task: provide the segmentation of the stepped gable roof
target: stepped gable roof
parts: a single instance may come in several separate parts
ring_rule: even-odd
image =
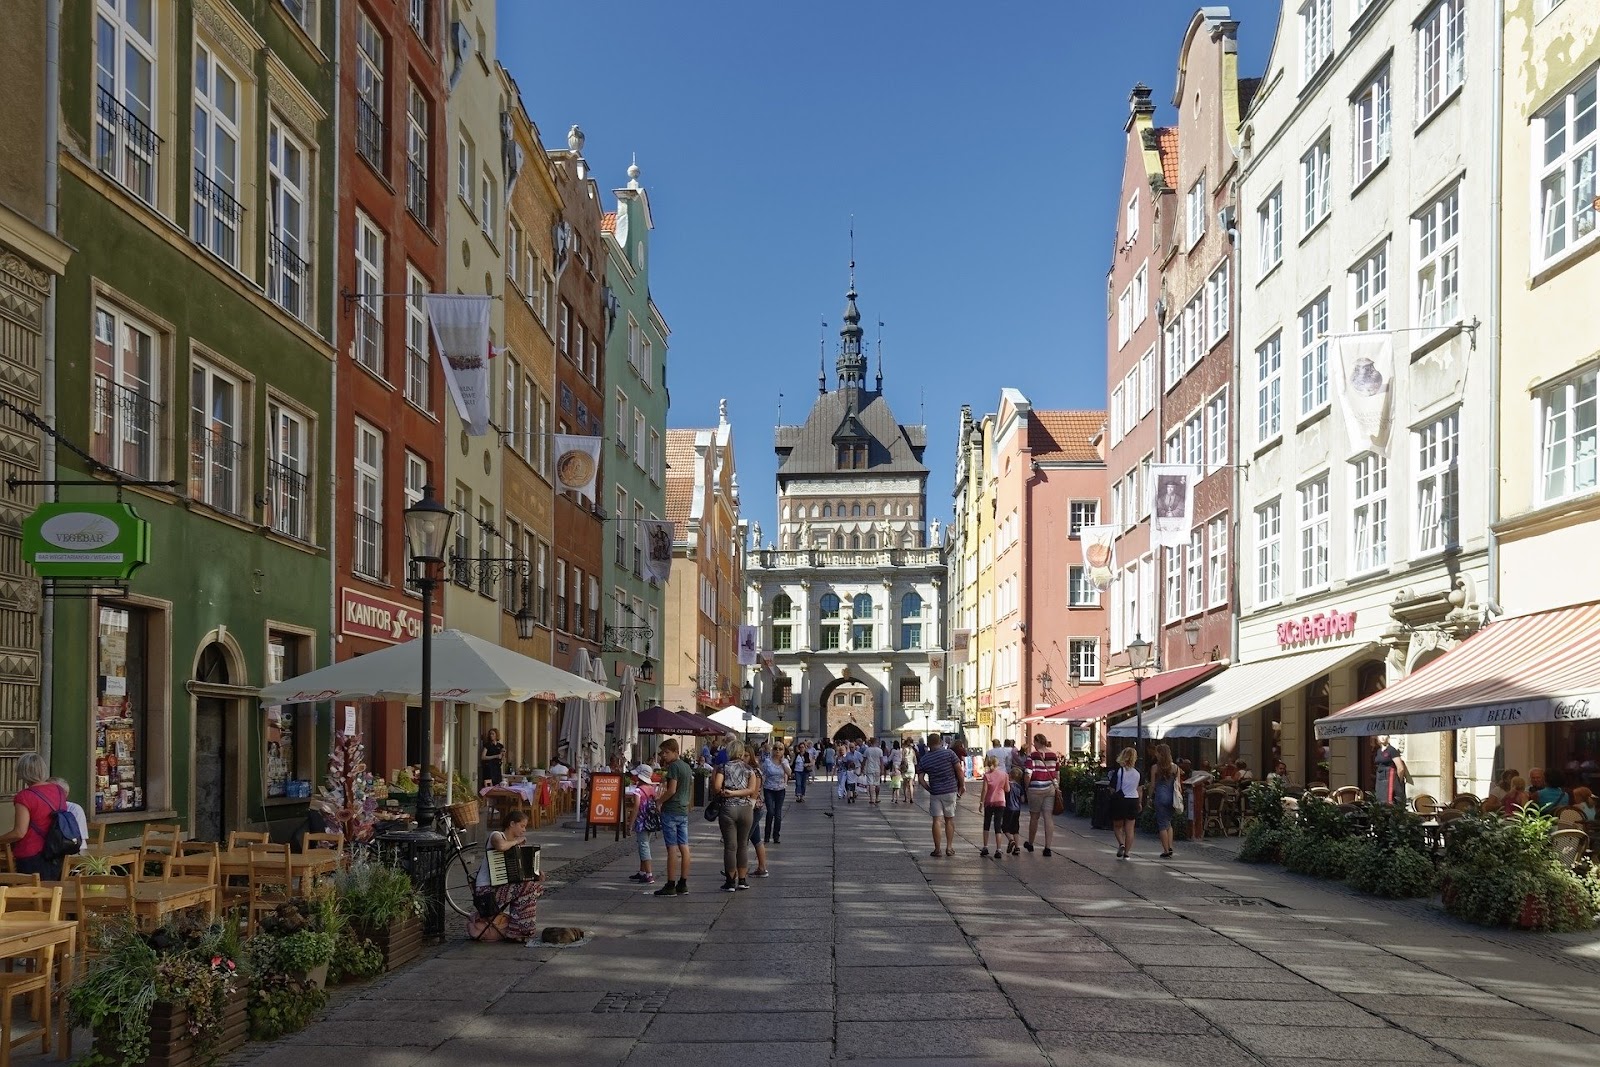
[[[889,473],[927,473],[922,458],[926,443],[925,426],[899,424],[881,393],[849,387],[818,395],[804,424],[780,426],[775,431],[775,448],[780,458],[779,477],[847,473],[874,475]],[[848,426],[852,432],[842,436],[864,436],[869,440],[867,469],[843,473],[838,468],[835,440]]]
[[[696,481],[695,463],[697,458],[696,441],[699,431],[692,429],[668,429],[665,445],[666,479],[665,494],[666,519],[676,524],[679,536],[692,516]]]
[[[1165,127],[1156,129],[1158,151],[1162,164],[1164,180],[1169,188],[1176,189],[1179,181],[1179,159],[1178,155],[1179,139],[1179,131],[1177,127]]]
[[[1028,442],[1034,461],[1103,463],[1103,459],[1093,443],[1106,419],[1104,411],[1049,411],[1033,410],[1028,421]]]

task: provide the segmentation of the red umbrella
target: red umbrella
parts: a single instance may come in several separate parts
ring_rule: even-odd
[[[678,715],[695,723],[696,727],[695,733],[702,736],[713,736],[722,737],[732,732],[726,727],[704,716],[694,712],[680,711]]]
[[[639,712],[639,732],[645,733],[709,736],[720,735],[723,731],[719,728],[709,729],[695,717],[685,713],[672,711],[660,706],[654,706]]]

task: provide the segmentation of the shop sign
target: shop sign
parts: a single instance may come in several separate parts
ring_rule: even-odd
[[[1313,616],[1306,616],[1299,620],[1289,620],[1279,624],[1277,630],[1277,638],[1281,649],[1311,643],[1331,638],[1351,636],[1355,633],[1356,611],[1342,612],[1334,608],[1326,612],[1320,612]]]
[[[978,726],[992,726],[994,721],[994,713],[992,709],[982,709],[977,712],[977,717],[976,721]]]
[[[22,524],[24,559],[41,578],[123,581],[149,559],[150,526],[126,503],[42,503]]]
[[[397,643],[421,637],[421,612],[414,607],[370,596],[348,588],[341,588],[340,616],[342,633],[388,643]],[[433,618],[435,633],[443,628],[443,617],[435,614]]]

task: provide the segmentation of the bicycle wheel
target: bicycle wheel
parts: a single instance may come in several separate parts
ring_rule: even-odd
[[[470,843],[453,853],[448,859],[445,875],[445,895],[450,906],[459,916],[468,917],[476,914],[473,893],[477,873],[484,857],[482,844]]]

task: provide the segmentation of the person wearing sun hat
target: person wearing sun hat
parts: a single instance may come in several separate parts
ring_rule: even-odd
[[[633,819],[640,870],[629,876],[629,880],[643,884],[651,884],[655,881],[653,871],[649,832],[646,828],[651,811],[655,806],[656,772],[649,764],[641,763],[629,771],[631,782],[626,791],[633,800]]]

